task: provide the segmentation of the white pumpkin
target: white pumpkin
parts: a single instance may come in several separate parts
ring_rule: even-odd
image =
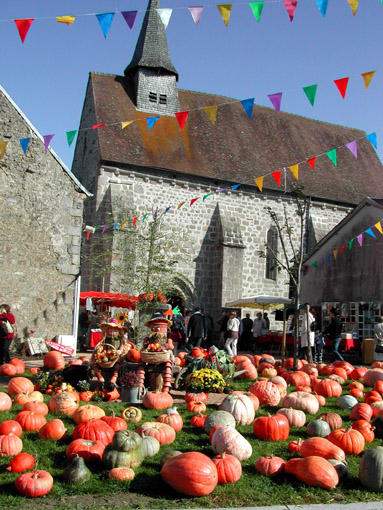
[[[255,412],[253,404],[249,397],[243,394],[229,394],[220,405],[219,409],[224,410],[232,414],[235,420],[237,425],[250,425],[254,421],[255,417]]]
[[[224,451],[236,457],[240,462],[249,459],[252,454],[252,446],[237,430],[229,426],[223,426],[216,430],[212,438],[212,448],[215,455],[220,454]]]
[[[276,414],[281,414],[285,416],[288,420],[291,427],[302,427],[305,425],[306,421],[306,414],[301,410],[290,408],[283,408],[278,410]]]
[[[142,445],[145,452],[145,456],[148,457],[152,457],[158,453],[160,449],[160,443],[155,437],[151,436],[147,436],[143,435],[142,438]]]

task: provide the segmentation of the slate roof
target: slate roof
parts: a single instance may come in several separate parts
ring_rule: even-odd
[[[358,204],[365,196],[383,196],[383,166],[369,141],[365,139],[366,132],[355,129],[323,122],[288,113],[277,114],[274,109],[254,105],[251,121],[239,101],[222,96],[179,89],[180,111],[191,111],[185,127],[182,132],[175,117],[161,117],[149,132],[145,118],[153,115],[135,110],[133,83],[129,78],[108,74],[90,73],[90,83],[94,98],[96,123],[115,124],[97,130],[101,161],[115,164],[168,169],[174,174],[181,173],[238,183],[254,184],[254,178],[265,175],[264,188],[284,191],[284,177],[280,189],[270,173],[300,162],[299,181],[305,185],[305,193],[314,197],[350,204]],[[211,122],[203,107],[219,105],[215,126]],[[358,139],[358,158],[354,157],[345,144]],[[334,166],[325,153],[337,147],[338,166]],[[305,160],[318,155],[313,172]],[[287,190],[295,179],[288,169],[286,175]],[[120,121],[139,120],[121,131]]]

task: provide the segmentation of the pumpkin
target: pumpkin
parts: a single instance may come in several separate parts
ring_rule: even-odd
[[[368,421],[364,420],[357,420],[352,423],[352,428],[358,430],[362,435],[367,443],[373,442],[374,438],[375,440],[375,435],[374,431],[375,429]]]
[[[77,455],[72,461],[70,465],[63,469],[63,478],[72,484],[79,485],[83,484],[90,480],[91,476],[91,472],[87,467],[83,458]]]
[[[326,400],[324,396],[320,395],[316,394],[318,393],[313,392],[313,395],[317,400],[320,406],[325,406],[326,404]]]
[[[104,400],[108,402],[119,399],[120,398],[120,394],[116,387],[114,387],[113,390],[110,391],[104,390]]]
[[[182,453],[181,451],[173,450],[166,450],[161,456],[160,460],[160,464],[162,465],[171,458]]]
[[[17,478],[15,482],[15,486],[17,491],[24,496],[29,497],[38,497],[43,496],[49,493],[53,486],[53,478],[49,472],[42,470],[37,470],[22,474]]]
[[[321,419],[317,419],[310,422],[307,426],[306,431],[309,437],[327,437],[331,432],[330,426],[329,425],[326,421]]]
[[[271,476],[280,473],[284,471],[285,461],[281,458],[276,456],[270,455],[271,456],[259,457],[255,463],[255,468],[257,472],[264,475]]]
[[[368,368],[366,367],[357,367],[359,368],[355,368],[349,375],[350,379],[357,380],[363,380],[364,376],[364,375],[368,370]]]
[[[191,496],[205,496],[211,493],[218,483],[218,474],[216,466],[210,458],[199,452],[187,452],[176,456],[166,461],[162,467],[161,472],[161,478],[177,492]],[[193,469],[189,468],[193,465]]]
[[[38,367],[33,367],[29,369],[28,372],[32,374],[37,374],[40,370],[40,368]]]
[[[1,365],[0,368],[0,375],[11,377],[15,376],[17,374],[17,370],[15,366],[14,365],[5,363],[6,364]]]
[[[125,468],[122,467],[118,468],[114,468],[110,470],[108,474],[108,478],[119,481],[128,481],[133,480],[135,475],[134,471],[130,468]]]
[[[297,370],[299,371],[289,373],[287,379],[287,383],[291,385],[292,386],[309,386],[310,384],[310,378],[308,374],[302,370],[302,371]]]
[[[21,410],[24,411],[31,411],[36,412],[45,416],[46,415],[48,414],[49,410],[48,406],[43,402],[33,401],[35,400],[26,401]]]
[[[277,406],[279,403],[281,398],[279,390],[275,384],[268,380],[261,381],[256,381],[250,385],[249,390],[252,393],[258,398],[261,405],[273,406]]]
[[[324,458],[316,456],[309,456],[303,459],[291,459],[285,463],[285,473],[292,475],[305,484],[315,487],[320,487],[324,489],[331,489],[337,486],[339,482],[339,476],[334,466]]]
[[[337,402],[340,408],[345,409],[352,409],[358,402],[356,398],[350,395],[344,395],[338,398],[337,397]]]
[[[18,374],[21,374],[25,372],[25,364],[21,359],[17,358],[13,358],[10,362],[11,365],[15,366],[17,375]]]
[[[349,378],[348,377],[347,373],[345,369],[341,367],[335,367],[332,375],[336,375],[340,377],[345,381]]]
[[[173,399],[169,392],[147,392],[144,396],[142,402],[144,406],[149,409],[165,409],[173,405]]]
[[[65,366],[65,359],[62,354],[58,351],[54,351],[52,350],[44,355],[43,358],[43,362],[44,366],[49,368],[51,369],[60,370],[64,368]]]
[[[237,425],[250,425],[254,420],[255,416],[255,412],[254,407],[252,402],[246,395],[236,394],[229,394],[223,401],[219,407],[220,410],[226,411],[233,415],[234,418]]]
[[[229,426],[222,426],[215,431],[212,437],[211,443],[214,454],[220,454],[225,451],[230,454],[235,456],[238,460],[243,461],[251,457],[252,453],[252,446],[237,430]]]
[[[342,395],[342,386],[337,381],[333,380],[327,378],[322,380],[315,385],[314,389],[316,393],[325,397],[338,397]]]
[[[381,368],[375,368],[373,369],[367,370],[363,376],[363,381],[366,386],[370,386],[373,387],[378,380],[383,380],[383,369]]]
[[[11,472],[20,473],[26,471],[35,467],[36,462],[35,457],[26,452],[22,452],[13,457],[10,463],[6,469]]]
[[[176,431],[174,432],[179,432],[183,427],[183,421],[182,416],[178,413],[164,413],[162,414],[156,418],[156,421],[169,425]]]
[[[383,380],[377,380],[374,385],[374,387],[373,389],[379,393],[381,395],[383,395]]]
[[[150,436],[154,437],[158,440],[161,445],[165,445],[170,444],[174,442],[176,436],[175,431],[171,426],[164,423],[156,422],[144,422],[136,429],[136,433],[140,435]]]
[[[222,425],[217,425],[215,426],[210,430],[209,435],[209,440],[210,444],[212,442],[212,438],[215,432],[218,428],[222,427]]]
[[[363,456],[359,465],[359,479],[363,486],[374,491],[379,492],[383,492],[383,446],[377,446],[365,452]]]
[[[269,380],[275,384],[284,386],[284,388],[287,388],[287,384],[286,380],[282,377],[278,375],[273,377]]]
[[[94,394],[92,391],[88,390],[87,390],[79,393],[79,397],[81,401],[83,401],[88,402],[92,400]]]
[[[50,400],[48,405],[51,412],[61,414],[65,414],[70,416],[73,415],[80,405],[78,404],[79,400],[78,394],[71,392],[65,391],[53,396]]]
[[[308,393],[312,393],[312,388],[309,386],[296,386],[295,391],[300,391]]]
[[[123,410],[121,414],[121,418],[123,418],[126,422],[131,423],[137,423],[141,421],[142,417],[142,413],[140,409],[136,407],[130,406],[129,407]]]
[[[253,431],[255,436],[260,439],[265,440],[277,441],[281,440],[282,441],[288,438],[290,429],[289,424],[287,417],[281,414],[277,414],[273,416],[262,416],[256,419],[253,424]]]
[[[242,474],[242,467],[240,461],[234,456],[222,451],[222,454],[216,456],[212,459],[217,468],[218,478],[218,483],[220,484],[235,483],[241,478]]]
[[[262,376],[266,377],[270,377],[271,378],[277,376],[277,371],[276,369],[272,367],[267,367],[269,368],[264,368],[262,371]]]
[[[39,413],[31,411],[22,411],[15,416],[15,421],[19,422],[23,429],[27,431],[37,431],[41,429],[41,427],[47,423],[45,416]]]
[[[191,401],[187,403],[187,410],[194,413],[204,413],[206,410],[206,404],[202,402],[196,401]]]
[[[296,441],[292,441],[288,443],[288,451],[295,454],[299,454],[300,450],[300,446],[301,446],[302,441],[300,438]]]
[[[141,351],[138,349],[134,348],[129,350],[126,357],[127,357],[128,361],[135,363],[137,363],[140,361],[141,357]]]
[[[152,457],[156,455],[159,451],[161,446],[159,442],[155,437],[151,436],[145,436],[143,433],[142,438],[142,444],[145,454],[146,457]]]
[[[313,437],[302,441],[299,452],[302,457],[317,456],[322,457],[328,459],[332,458],[337,460],[344,461],[345,459],[345,454],[343,450],[325,438],[319,437]]]
[[[8,394],[7,394],[4,392],[0,392],[0,411],[5,411],[11,409],[12,405],[12,401]]]
[[[280,414],[285,416],[288,420],[291,427],[302,427],[305,425],[306,421],[306,416],[304,412],[300,410],[298,410],[291,408],[282,408],[278,410],[276,414],[278,415]]]
[[[325,421],[329,424],[331,431],[342,427],[342,419],[340,415],[336,413],[323,413],[318,416],[318,419]]]
[[[344,379],[338,375],[337,376],[334,372],[333,374],[329,375],[327,380],[335,381],[336,382],[341,385],[344,383]],[[321,382],[319,381],[318,381],[316,382]]]
[[[100,407],[93,405],[89,404],[77,408],[73,414],[73,421],[77,424],[87,421],[91,419],[100,419],[105,416],[105,411]]]
[[[145,457],[145,453],[141,436],[135,432],[127,430],[120,430],[115,433],[112,443],[108,445],[105,449],[102,457],[102,461],[107,468],[111,469],[115,467],[128,467],[133,469],[141,464]]]
[[[190,402],[190,401],[194,400],[202,402],[207,403],[208,398],[208,394],[204,392],[197,393],[187,392],[186,391],[184,398],[186,402]]]
[[[328,437],[328,440],[343,450],[346,454],[355,455],[359,455],[364,449],[365,445],[365,441],[362,435],[358,430],[354,429],[351,426],[347,428],[338,429],[331,432]]]
[[[372,407],[368,404],[364,403],[358,403],[353,407],[349,416],[350,420],[355,421],[361,419],[363,419],[367,421],[370,421],[373,415],[373,411]]]
[[[59,419],[53,419],[41,427],[39,431],[39,439],[46,439],[56,441],[62,439],[66,434],[67,429],[65,427],[64,423]]]
[[[103,416],[102,415],[101,420],[107,423],[114,431],[121,430],[126,430],[127,428],[127,423],[124,419],[120,417],[116,417],[113,410],[112,411],[112,415],[110,416]]]
[[[14,420],[4,420],[0,425],[0,435],[4,435],[13,434],[19,437],[21,437],[23,431],[21,426],[20,423]]]
[[[8,395],[10,396],[14,396],[20,393],[30,393],[34,390],[34,386],[33,382],[29,379],[24,377],[13,377],[9,382],[7,387]]]
[[[319,409],[319,403],[315,396],[311,394],[304,392],[292,392],[284,397],[282,401],[282,408],[292,408],[300,410],[310,414],[316,414]]]
[[[350,395],[356,398],[363,398],[364,396],[363,390],[358,389],[356,388],[352,388],[350,391],[349,395]]]
[[[373,411],[373,417],[376,417],[383,414],[383,401],[374,401],[376,402],[372,402],[370,405]]]
[[[368,391],[368,392],[364,394],[364,401],[369,404],[371,404],[374,402],[382,401],[382,397],[378,391],[372,390],[373,391]]]
[[[75,427],[72,433],[72,439],[88,439],[93,441],[100,440],[105,446],[109,444],[113,439],[114,434],[114,430],[106,423],[100,419],[94,419],[79,424]]]
[[[363,393],[364,389],[364,385],[361,383],[357,381],[353,381],[347,385],[349,390],[356,389],[361,390]]]
[[[105,445],[99,440],[95,441],[79,438],[81,439],[76,439],[69,444],[66,450],[66,456],[71,459],[76,457],[77,455],[83,458],[86,462],[90,462],[101,461],[105,447]]]
[[[7,435],[0,435],[0,457],[9,456],[14,456],[20,453],[23,447],[23,443],[21,439],[16,435],[11,433]]]
[[[205,420],[204,425],[204,429],[205,433],[209,434],[211,429],[216,425],[229,426],[235,428],[236,424],[235,419],[232,414],[222,410],[217,410],[219,411],[214,411],[208,415],[208,416]]]

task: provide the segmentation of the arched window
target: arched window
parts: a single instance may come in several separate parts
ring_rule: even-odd
[[[266,278],[269,279],[276,280],[277,276],[277,272],[276,261],[274,254],[278,253],[277,252],[278,246],[278,238],[277,231],[275,227],[271,227],[267,233],[267,238],[266,261]]]

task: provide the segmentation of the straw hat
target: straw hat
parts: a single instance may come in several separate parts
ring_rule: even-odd
[[[172,321],[169,320],[163,315],[159,312],[158,312],[154,314],[153,314],[151,319],[145,323],[145,326],[149,327],[151,329],[156,326],[164,326],[169,327],[172,325]]]
[[[102,329],[103,330],[112,327],[110,328],[115,328],[121,331],[126,332],[129,330],[127,327],[117,321],[117,319],[110,319],[109,322],[105,322],[100,324],[100,329]]]

